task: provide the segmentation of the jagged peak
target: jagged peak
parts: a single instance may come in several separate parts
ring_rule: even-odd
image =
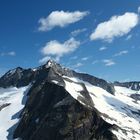
[[[49,59],[46,63],[38,67],[31,69],[34,71],[45,68],[56,67],[56,66],[60,66],[60,64],[59,64],[55,61],[53,59]]]
[[[54,60],[50,59],[49,59],[45,65],[46,69],[47,68],[51,67],[57,64]]]
[[[32,82],[32,80],[42,79],[46,77],[51,77],[51,79],[58,78],[58,76],[60,76],[59,79],[61,79],[64,77],[62,76],[72,77],[76,77],[84,81],[86,81],[92,84],[93,85],[100,87],[106,90],[112,94],[114,94],[114,90],[113,85],[109,83],[102,79],[100,79],[91,75],[87,74],[80,73],[76,72],[73,70],[66,68],[62,66],[58,63],[51,59],[49,60],[48,60],[46,64],[42,65],[39,67],[32,69],[30,69],[29,73],[23,70],[27,70],[28,69],[23,69],[19,67],[14,70],[10,71],[9,74],[5,74],[1,80],[1,86],[9,86],[11,83],[11,78],[12,79],[18,79],[17,81],[15,80],[12,81],[15,85],[19,85],[19,81],[21,81],[21,83],[25,83],[22,80],[22,78],[26,78],[28,82],[26,84],[29,82]],[[7,79],[7,83],[5,84],[3,84],[3,79]],[[30,77],[29,77],[28,73],[29,74],[30,72]]]
[[[38,67],[32,68],[32,72],[33,70],[34,72],[41,69],[45,69],[43,68],[47,69],[54,66],[54,65],[58,65],[54,60],[50,59],[45,63],[46,64],[41,65]]]

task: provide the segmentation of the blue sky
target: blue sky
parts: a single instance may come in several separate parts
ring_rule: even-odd
[[[118,1],[108,0],[104,3],[100,0],[72,0],[68,1],[64,0],[26,0],[22,1],[16,0],[12,1],[6,0],[1,0],[0,3],[0,75],[1,75],[8,70],[20,66],[24,68],[36,67],[46,62],[48,58],[52,58],[65,66],[66,66],[81,72],[85,72],[105,79],[110,81],[121,80],[119,81],[140,80],[140,38],[140,27],[139,23],[140,15],[140,0],[116,0]]]

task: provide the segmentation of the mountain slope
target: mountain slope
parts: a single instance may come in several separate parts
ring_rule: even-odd
[[[140,89],[140,82],[136,81],[131,81],[133,82],[124,82],[122,83],[118,82],[114,82],[114,85],[119,86],[120,86],[132,89],[133,90],[139,91]]]
[[[13,133],[13,138],[21,138],[24,140],[59,140],[57,139],[64,140],[115,140],[119,139],[134,140],[140,140],[140,101],[138,97],[140,97],[139,89],[134,90],[126,88],[126,86],[122,86],[120,82],[117,86],[117,84],[109,83],[102,79],[86,74],[78,73],[72,70],[65,68],[50,59],[46,64],[37,68],[33,69],[25,69],[19,68],[9,71],[4,76],[0,78],[0,87],[6,88],[6,89],[10,86],[16,87],[18,88],[28,86],[30,88],[27,94],[28,98],[24,108],[19,116],[20,120],[18,123],[16,128]],[[6,109],[8,105],[3,103],[2,112]],[[0,134],[2,133],[0,130]]]
[[[89,92],[94,104],[94,107],[100,112],[103,119],[109,123],[113,125],[114,123],[117,127],[117,129],[112,131],[113,133],[117,135],[118,139],[122,139],[133,140],[137,139],[138,140],[140,137],[140,100],[137,98],[133,98],[134,95],[140,95],[140,92],[123,87],[115,86],[115,95],[113,95],[109,93],[105,90],[101,88],[90,84],[90,83],[83,81],[80,80],[76,78],[69,78],[75,82],[82,82],[84,83],[87,90]],[[75,87],[70,83],[67,83],[67,84],[66,89],[71,93],[73,93],[71,89]],[[68,85],[69,88],[67,88]]]
[[[24,106],[26,101],[26,95],[30,87],[31,86],[26,86],[28,87],[24,87],[17,89],[19,88],[9,88],[5,89],[1,88],[0,91],[0,123],[0,140],[3,140],[12,139],[12,135],[17,125],[18,120],[19,122],[19,117],[20,113]]]

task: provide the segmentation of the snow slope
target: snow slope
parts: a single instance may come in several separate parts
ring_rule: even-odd
[[[115,86],[115,91],[116,89],[115,95],[113,95],[109,93],[105,90],[99,87],[91,85],[90,83],[83,81],[80,80],[76,78],[72,78],[64,76],[64,80],[66,85],[65,88],[74,98],[78,100],[79,92],[80,90],[81,92],[82,88],[79,83],[84,83],[88,91],[89,92],[94,104],[94,107],[102,114],[102,118],[106,121],[111,124],[115,124],[119,127],[118,128],[117,130],[112,130],[113,133],[121,140],[140,140],[140,101],[136,101],[136,100],[130,97],[133,94],[140,94],[140,92],[135,91],[124,87],[121,87]],[[70,79],[68,80],[65,79]]]
[[[12,140],[12,136],[13,132],[15,129],[19,120],[19,115],[25,104],[27,97],[26,95],[28,90],[29,90],[30,86],[25,86],[27,87],[17,88],[15,87],[3,89],[4,88],[0,88],[0,106],[7,103],[9,105],[3,108],[2,109],[0,112],[0,140],[8,140],[6,139]]]

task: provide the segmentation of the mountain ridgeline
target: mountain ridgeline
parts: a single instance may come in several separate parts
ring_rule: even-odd
[[[57,77],[57,80],[60,80],[61,85],[62,83],[64,84],[62,79],[61,76],[76,77],[84,81],[86,81],[96,86],[102,87],[102,88],[106,90],[112,94],[114,94],[114,89],[112,84],[105,81],[105,80],[97,78],[97,77],[92,76],[88,74],[78,73],[72,70],[65,68],[64,68],[60,66],[62,65],[58,64],[52,60],[51,60],[47,62],[48,63],[35,69],[24,69],[19,67],[13,70],[8,71],[5,75],[0,78],[0,87],[5,87],[5,88],[10,86],[14,86],[19,87],[26,86],[31,83],[35,81],[40,82],[44,80],[55,80]]]
[[[113,134],[111,130],[115,130],[119,128],[115,124],[111,124],[107,122],[101,117],[101,113],[94,107],[94,103],[90,96],[90,95],[84,84],[81,82],[77,83],[84,89],[78,93],[82,96],[78,96],[78,100],[72,97],[66,89],[65,90],[66,85],[65,81],[73,82],[66,77],[74,78],[75,77],[81,81],[84,81],[101,88],[107,91],[109,94],[114,95],[115,91],[114,85],[120,85],[124,87],[130,88],[134,90],[140,90],[140,82],[136,82],[118,83],[120,82],[111,83],[88,74],[79,73],[69,69],[63,67],[52,60],[49,60],[46,64],[34,69],[24,69],[19,67],[13,70],[8,71],[7,73],[0,78],[0,87],[6,88],[11,86],[16,87],[21,87],[26,86],[30,84],[32,85],[28,93],[28,98],[24,108],[20,115],[20,121],[17,126],[12,137],[16,138],[20,138],[23,140],[117,140],[118,138]]]
[[[140,82],[136,81],[132,81],[134,82],[121,82],[123,83],[119,82],[114,82],[114,85],[119,86],[130,88],[130,89],[138,91],[140,90]]]

